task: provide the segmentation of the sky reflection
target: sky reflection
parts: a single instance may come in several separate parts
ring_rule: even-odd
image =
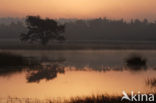
[[[39,83],[33,82],[35,83],[28,83],[26,77],[26,72],[21,72],[23,73],[13,75],[10,77],[0,77],[0,81],[1,85],[0,90],[1,92],[0,97],[4,97],[11,96],[18,97],[45,98],[49,97],[54,98],[58,97],[67,98],[75,96],[86,96],[94,94],[104,94],[106,93],[110,95],[122,95],[122,91],[124,90],[128,92],[132,91],[131,90],[135,91],[148,92],[152,89],[148,87],[145,82],[148,78],[156,78],[155,74],[156,74],[155,70],[150,69],[146,71],[142,71],[135,73],[127,70],[121,71],[119,71],[109,70],[109,72],[101,71],[96,71],[89,68],[81,69],[83,70],[78,70],[74,67],[66,67],[65,69],[65,73],[62,73],[64,74],[58,72],[57,77],[53,78],[52,80],[48,81],[46,79],[42,79]]]
[[[37,60],[38,65],[33,66],[33,68],[29,67],[29,66],[17,68],[12,66],[12,70],[4,68],[0,68],[1,71],[4,70],[6,71],[0,73],[0,85],[1,83],[0,90],[1,92],[0,97],[7,98],[8,96],[22,98],[39,98],[43,99],[50,98],[54,99],[58,97],[61,98],[68,98],[76,96],[87,96],[99,94],[122,95],[122,91],[125,90],[126,92],[135,91],[140,91],[141,93],[154,91],[155,84],[156,72],[155,65],[149,65],[149,63],[154,64],[155,57],[155,52],[153,51],[150,53],[142,52],[143,56],[147,57],[147,64],[148,64],[145,68],[143,67],[136,69],[128,67],[124,64],[124,60],[123,58],[128,56],[129,52],[115,51],[116,52],[110,51],[87,51],[83,52],[81,51],[73,52],[69,51],[63,52],[46,52],[45,50],[44,54],[48,54],[40,56],[35,52],[31,52],[30,54],[37,57],[37,58],[33,60]],[[28,56],[32,57],[24,52],[23,54]],[[154,84],[152,88],[151,88],[150,84]]]

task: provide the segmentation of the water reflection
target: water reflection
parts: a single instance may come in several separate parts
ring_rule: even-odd
[[[58,73],[64,73],[65,71],[64,70],[64,66],[62,66],[59,64],[52,64],[49,66],[41,66],[43,67],[36,69],[38,70],[33,71],[29,71],[27,74],[27,78],[26,76],[28,82],[30,83],[33,82],[38,82],[43,79],[50,80],[56,78]]]
[[[148,92],[152,89],[147,87],[147,83],[156,87],[156,83],[154,79],[148,81],[145,81],[149,78],[156,78],[156,72],[153,68],[142,65],[135,67],[135,63],[137,61],[142,62],[143,59],[131,59],[135,61],[131,67],[125,63],[128,62],[124,59],[122,59],[123,65],[104,65],[108,63],[106,63],[100,59],[100,64],[97,65],[98,61],[86,64],[86,62],[82,63],[83,65],[74,64],[70,65],[68,58],[64,58],[64,56],[59,56],[59,58],[52,58],[47,56],[43,56],[39,58],[29,57],[24,57],[27,61],[27,65],[22,66],[1,66],[0,71],[1,69],[0,76],[0,81],[1,85],[0,90],[3,94],[0,94],[0,96],[8,96],[8,94],[12,96],[21,96],[26,97],[30,95],[30,97],[39,97],[37,98],[44,97],[63,97],[80,96],[84,95],[86,96],[94,94],[102,94],[106,93],[114,95],[115,94],[120,94],[124,90],[129,91],[133,90],[134,91]],[[10,75],[9,80],[2,78]],[[76,59],[73,57],[74,61]],[[131,68],[134,66],[135,68]],[[12,75],[15,74],[17,75]]]
[[[44,56],[40,58],[36,58],[32,57],[26,58],[22,56],[5,53],[1,53],[1,57],[5,58],[3,66],[1,63],[0,68],[0,76],[5,76],[10,75],[15,73],[19,73],[23,71],[27,71],[26,76],[27,82],[30,83],[34,82],[39,83],[41,79],[50,80],[56,78],[58,73],[65,73],[65,67],[73,67],[77,69],[75,70],[81,70],[85,71],[87,67],[88,68],[90,68],[86,70],[100,71],[98,72],[116,71],[129,71],[138,72],[143,70],[147,70],[146,62],[147,60],[140,56],[135,54],[131,55],[124,61],[126,65],[113,67],[110,66],[98,65],[98,70],[97,67],[93,65],[81,66],[81,67],[77,65],[70,66],[65,64],[66,59],[61,57],[60,58],[50,59],[48,57]],[[17,60],[14,62],[12,61]]]
[[[27,69],[28,70],[33,70],[35,67],[40,65],[39,61],[34,58],[31,57],[27,58],[20,55],[10,53],[6,52],[0,52],[0,76],[4,76],[11,75],[15,73],[19,73]]]
[[[148,92],[152,89],[148,88],[145,84],[145,79],[146,81],[147,77],[154,78],[156,73],[156,71],[152,70],[153,69],[146,71],[141,71],[136,74],[131,73],[133,72],[125,71],[115,71],[111,70],[108,72],[99,71],[91,70],[91,68],[84,68],[84,70],[78,70],[77,71],[75,67],[65,67],[64,70],[65,70],[65,74],[59,73],[57,73],[57,78],[51,80],[47,82],[45,80],[40,80],[39,84],[35,82],[36,83],[28,83],[25,76],[25,71],[20,74],[13,75],[11,78],[0,78],[1,85],[0,90],[2,93],[1,95],[0,93],[0,97],[3,96],[7,97],[9,95],[15,97],[27,97],[36,98],[34,97],[41,98],[50,97],[54,98],[59,97],[67,97],[67,98],[79,96],[86,96],[109,93],[108,94],[110,95],[121,95],[123,90],[127,91],[125,92],[130,92],[131,90],[135,91]]]
[[[20,73],[26,70],[27,74],[26,78],[29,83],[34,82],[38,82],[43,79],[50,80],[57,77],[57,73],[64,73],[64,66],[60,64],[62,63],[66,60],[63,58],[59,58],[54,60],[50,60],[46,57],[41,58],[39,59],[31,57],[27,58],[24,57],[20,55],[9,53],[1,52],[0,55],[0,76],[8,76],[16,73]]]
[[[148,78],[146,81],[146,85],[153,89],[156,89],[156,78]]]
[[[147,68],[147,59],[142,56],[138,54],[131,54],[130,56],[126,58],[125,63],[128,68],[133,71],[135,71],[146,70]]]

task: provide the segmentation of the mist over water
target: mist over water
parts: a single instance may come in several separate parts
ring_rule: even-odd
[[[137,92],[138,90],[142,92],[151,92],[155,89],[150,85],[154,83],[153,81],[156,77],[155,75],[156,71],[155,72],[156,63],[155,65],[156,57],[156,51],[154,50],[111,50],[86,50],[72,51],[68,50],[64,51],[36,51],[28,50],[30,51],[14,50],[8,51],[11,53],[20,55],[32,61],[32,59],[36,61],[34,65],[30,65],[20,66],[21,69],[16,68],[19,66],[15,66],[9,67],[13,69],[10,69],[3,66],[0,70],[3,71],[0,75],[0,81],[1,85],[0,90],[2,93],[0,97],[5,98],[9,97],[30,98],[36,98],[45,99],[50,98],[55,99],[59,97],[63,99],[68,99],[74,96],[88,96],[102,94],[117,95],[121,95],[122,91],[125,90],[130,93],[132,90]],[[133,53],[139,55],[147,60],[146,67],[142,67],[134,69],[126,65],[126,61]]]

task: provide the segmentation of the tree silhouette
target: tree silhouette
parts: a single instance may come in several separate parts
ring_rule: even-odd
[[[38,42],[42,44],[42,45],[46,45],[50,40],[56,40],[61,41],[65,40],[64,36],[60,34],[63,33],[65,30],[65,25],[59,25],[55,20],[47,18],[46,19],[42,19],[38,16],[27,16],[26,20],[26,24],[28,31],[27,33],[23,33],[19,36],[21,36],[21,40],[23,41],[32,42]]]

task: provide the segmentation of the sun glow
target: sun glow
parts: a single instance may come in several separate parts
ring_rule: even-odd
[[[22,17],[28,15],[40,15],[46,17],[52,17],[57,18],[61,17],[72,18],[72,17],[79,18],[86,18],[103,17],[122,18],[144,18],[155,19],[156,17],[156,10],[155,12],[156,1],[154,0],[12,0],[14,1],[6,0],[0,0],[0,15],[1,17],[12,16],[16,17],[18,16]]]

